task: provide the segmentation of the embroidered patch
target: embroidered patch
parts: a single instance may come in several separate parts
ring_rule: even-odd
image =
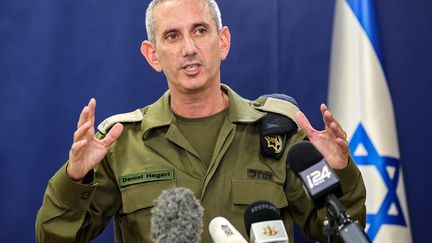
[[[131,174],[119,177],[118,180],[120,187],[124,187],[129,185],[142,183],[156,181],[170,180],[174,179],[174,169],[170,168],[166,169],[150,169],[139,173]]]
[[[268,171],[259,170],[255,169],[247,169],[247,174],[248,178],[254,179],[258,179],[263,180],[273,181],[273,176],[272,172]]]
[[[283,148],[282,143],[282,137],[278,135],[268,135],[270,136],[265,136],[264,138],[267,142],[267,147],[269,148],[273,148],[275,153],[278,154],[282,151]]]

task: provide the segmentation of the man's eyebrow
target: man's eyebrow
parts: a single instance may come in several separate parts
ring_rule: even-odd
[[[205,22],[200,22],[193,24],[193,29],[197,27],[203,26],[204,27],[208,28],[209,26],[209,24]]]
[[[163,31],[162,35],[163,37],[167,35],[169,33],[174,32],[178,32],[179,31],[178,28],[170,28],[172,29],[168,29],[164,31]]]

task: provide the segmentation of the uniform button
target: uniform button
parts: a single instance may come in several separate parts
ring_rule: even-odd
[[[90,196],[90,192],[84,192],[86,193],[82,193],[80,197],[81,199],[85,200],[89,198]]]
[[[259,107],[260,105],[261,104],[257,101],[253,101],[253,104],[252,105],[256,107]]]

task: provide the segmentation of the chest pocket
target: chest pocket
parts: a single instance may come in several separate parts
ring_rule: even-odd
[[[154,205],[153,201],[160,195],[163,190],[167,190],[176,187],[176,180],[159,181],[131,185],[121,189],[122,205],[123,213],[127,214],[132,213],[141,209],[152,207]]]
[[[243,205],[248,205],[256,201],[261,200],[266,200],[272,202],[276,207],[281,208],[288,206],[288,203],[284,192],[283,187],[277,184],[269,182],[256,181],[250,180],[232,180],[232,196],[234,204]]]
[[[122,208],[122,213],[118,214],[117,221],[119,225],[118,232],[119,236],[122,240],[121,242],[135,243],[136,242],[152,242],[150,238],[151,213],[151,209],[154,205],[153,201],[160,195],[163,190],[167,190],[176,187],[176,180],[168,180],[166,181],[159,181],[149,182],[131,185],[121,188]]]

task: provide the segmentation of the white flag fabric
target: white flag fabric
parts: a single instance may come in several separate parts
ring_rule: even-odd
[[[397,138],[393,107],[384,71],[375,11],[375,0],[336,0],[331,56],[328,103],[330,109],[347,133],[352,157],[361,170],[367,191],[366,205],[367,213],[367,222],[366,231],[372,242],[412,242],[408,212]]]

